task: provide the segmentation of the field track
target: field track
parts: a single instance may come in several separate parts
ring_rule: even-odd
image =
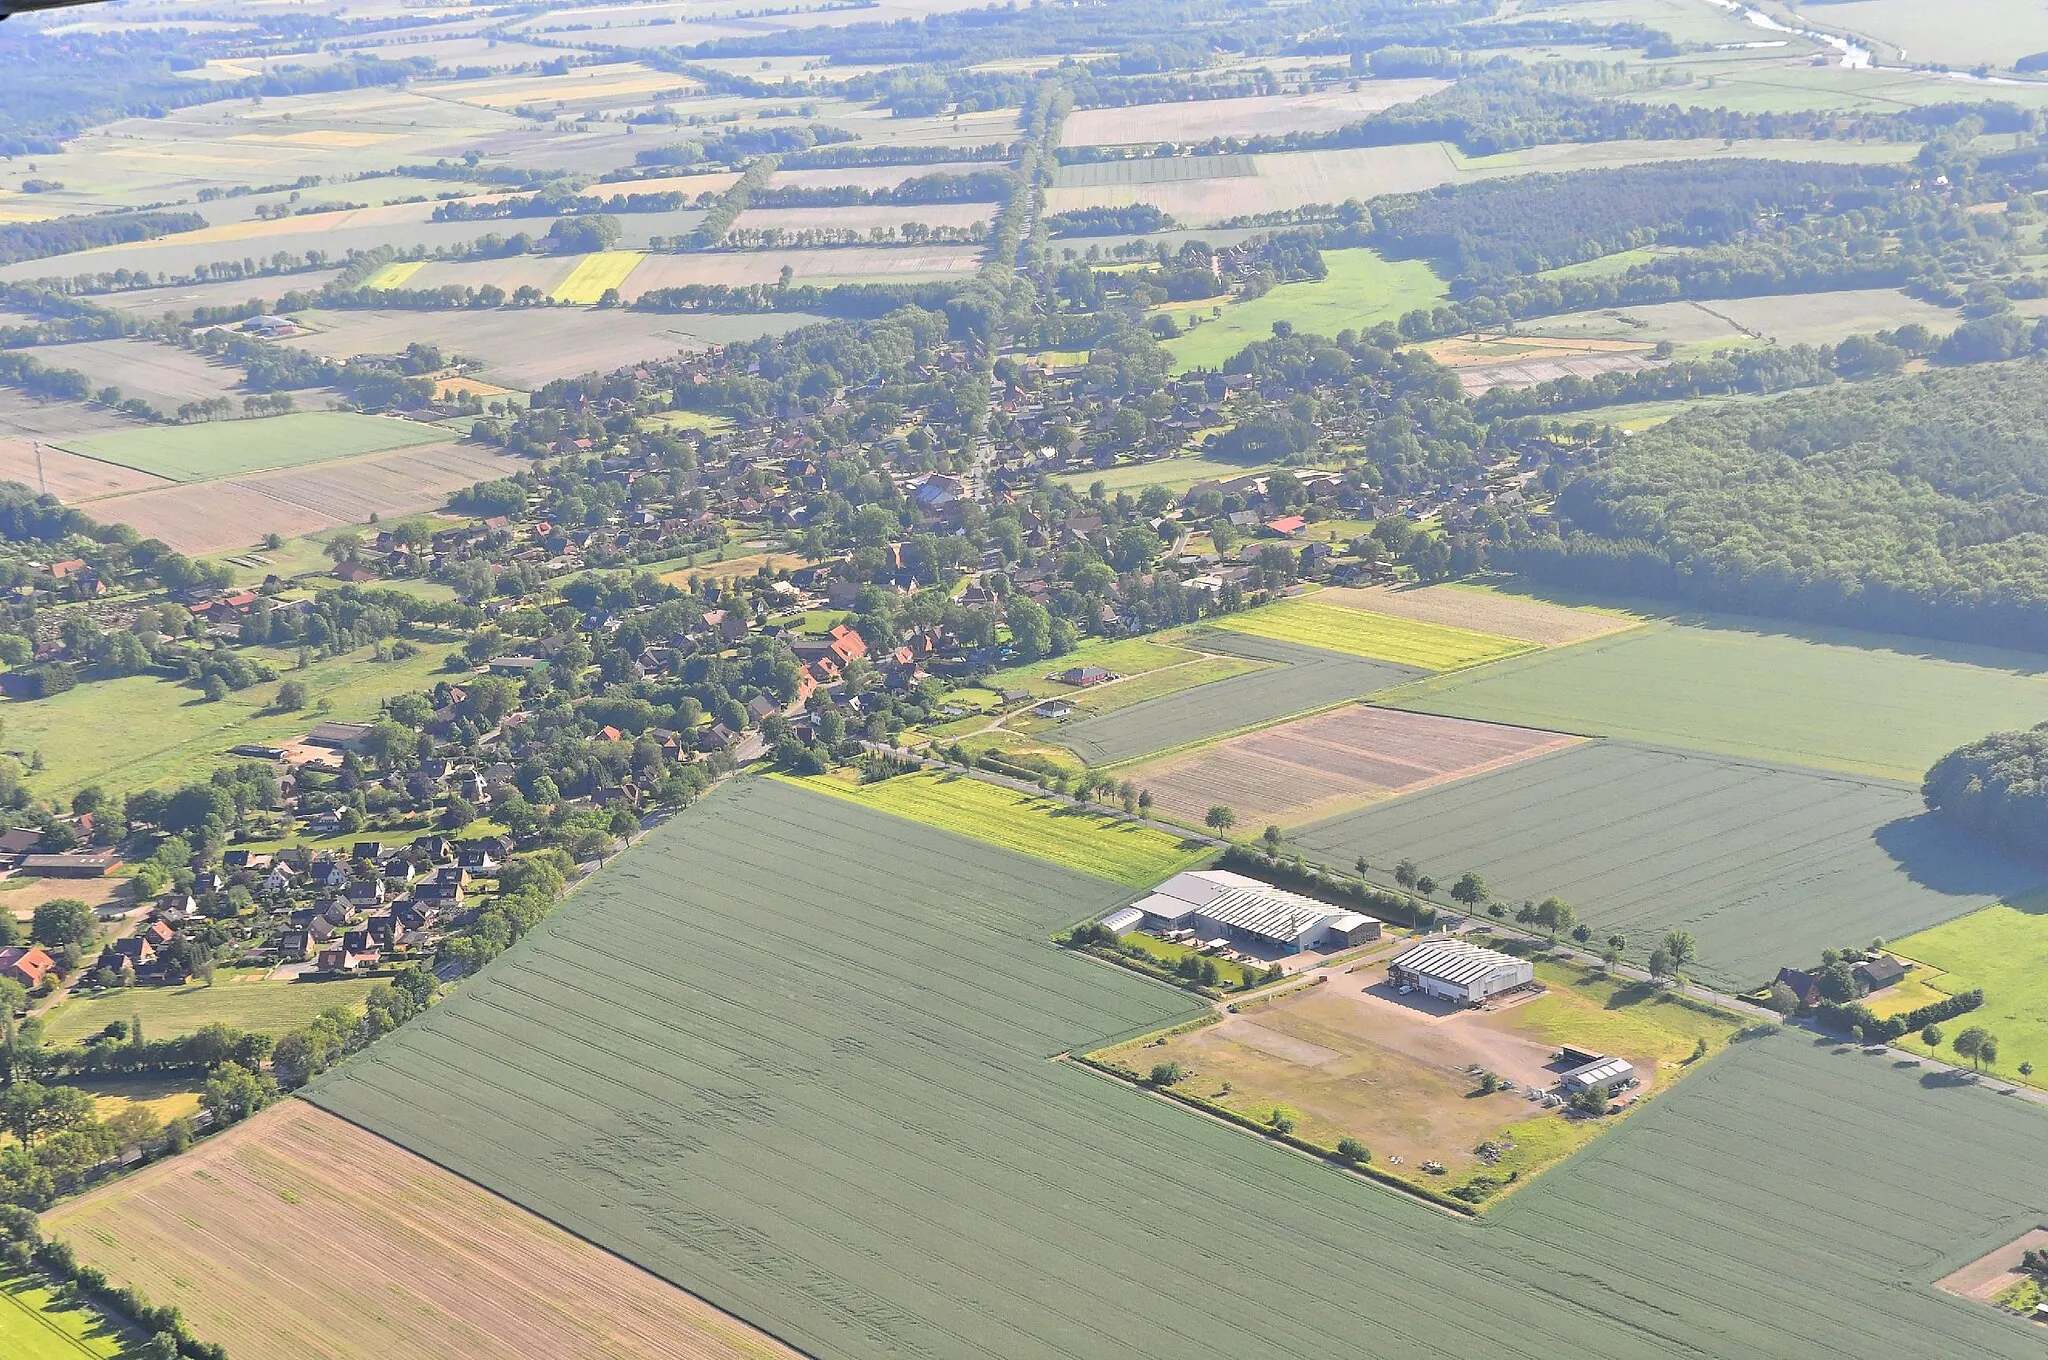
[[[84,1260],[182,1310],[198,1334],[243,1357],[301,1357],[305,1360],[518,1360],[541,1355],[634,1360],[764,1360],[793,1352],[699,1300],[375,1135],[295,1099],[286,1102],[186,1153],[60,1206],[44,1223],[73,1243]],[[310,1269],[306,1253],[317,1244],[319,1266]]]

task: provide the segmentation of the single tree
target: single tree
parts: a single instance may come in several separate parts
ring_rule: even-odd
[[[1205,825],[1211,830],[1219,834],[1223,834],[1236,825],[1237,819],[1233,810],[1226,806],[1219,805],[1210,807],[1205,817]]]
[[[1180,1063],[1168,1061],[1160,1063],[1154,1066],[1149,1076],[1149,1083],[1156,1087],[1168,1087],[1176,1084],[1183,1080],[1187,1073]]]
[[[1648,963],[1649,972],[1653,978],[1662,979],[1669,977],[1673,972],[1674,964],[1670,954],[1664,946],[1660,945],[1651,953]]]
[[[1370,1161],[1371,1155],[1366,1145],[1356,1138],[1347,1136],[1341,1139],[1336,1148],[1339,1159],[1349,1165],[1360,1165]]]
[[[1438,885],[1434,879],[1427,875],[1422,875],[1415,880],[1414,889],[1426,897],[1432,895],[1436,890]]]
[[[1544,900],[1537,908],[1537,921],[1548,929],[1553,945],[1560,931],[1568,931],[1577,921],[1575,909],[1562,899],[1552,896]]]
[[[1943,1032],[1938,1024],[1929,1024],[1922,1031],[1920,1037],[1923,1043],[1930,1047],[1938,1047],[1943,1039]]]
[[[1697,943],[1692,933],[1682,930],[1673,930],[1664,937],[1663,946],[1673,962],[1674,969],[1682,967],[1697,960]]]
[[[1354,871],[1362,878],[1366,876],[1369,870],[1369,862],[1365,856],[1361,855],[1354,860]]]
[[[1283,834],[1279,826],[1269,824],[1263,831],[1261,838],[1270,854],[1278,854],[1282,845]]]
[[[1987,1030],[1980,1026],[1971,1026],[1958,1033],[1952,1041],[1952,1047],[1957,1054],[1972,1061],[1973,1068],[1980,1066],[1983,1046],[1992,1037]]]
[[[1414,888],[1420,875],[1419,866],[1411,859],[1401,859],[1395,867],[1394,874],[1397,883],[1404,888]]]
[[[1453,885],[1449,892],[1452,898],[1470,909],[1479,909],[1490,897],[1490,892],[1484,878],[1477,871],[1467,870]]]

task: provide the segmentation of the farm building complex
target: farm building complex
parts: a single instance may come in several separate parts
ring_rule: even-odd
[[[1383,925],[1374,918],[1286,891],[1233,872],[1217,870],[1185,871],[1159,885],[1152,894],[1104,919],[1104,925],[1119,932],[1139,929],[1193,932],[1200,937],[1289,953],[1343,946],[1379,938]]]
[[[1389,964],[1389,979],[1400,986],[1411,986],[1434,998],[1473,1004],[1532,983],[1534,975],[1531,962],[1463,941],[1449,938],[1423,941],[1397,955]]]

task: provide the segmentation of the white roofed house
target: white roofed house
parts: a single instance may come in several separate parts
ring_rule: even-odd
[[[1148,929],[1191,929],[1199,935],[1288,954],[1344,946],[1380,937],[1380,921],[1341,907],[1289,892],[1246,876],[1223,870],[1199,870],[1179,873],[1109,919],[1121,919],[1136,911]]]
[[[1389,980],[1400,986],[1412,986],[1434,998],[1477,1006],[1491,997],[1533,983],[1533,965],[1528,961],[1456,938],[1425,939],[1399,954],[1388,965]]]

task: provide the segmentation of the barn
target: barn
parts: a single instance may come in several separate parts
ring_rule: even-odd
[[[1290,954],[1319,949],[1338,948],[1379,938],[1383,925],[1375,918],[1284,890],[1243,875],[1221,870],[1186,871],[1159,885],[1152,893],[1124,910],[1140,912],[1147,930],[1188,930],[1205,940],[1217,939],[1259,950]]]
[[[1459,939],[1446,937],[1422,941],[1396,956],[1388,965],[1389,980],[1399,986],[1411,986],[1434,998],[1476,1005],[1496,995],[1533,982],[1533,965],[1527,961]]]

